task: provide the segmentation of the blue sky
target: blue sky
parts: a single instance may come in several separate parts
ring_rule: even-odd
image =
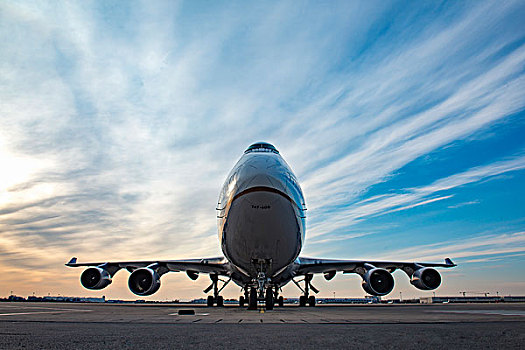
[[[438,261],[451,256],[460,266],[444,272],[444,283],[437,294],[457,295],[464,290],[506,294],[525,294],[525,147],[525,7],[522,1],[408,2],[236,2],[45,2],[13,1],[0,4],[0,217],[0,293],[32,294],[104,295],[116,298],[135,298],[126,288],[127,273],[118,273],[112,286],[100,293],[81,289],[78,280],[81,271],[62,266],[72,256],[87,260],[170,259],[221,255],[216,233],[215,206],[223,179],[248,145],[260,139],[274,144],[295,171],[306,195],[308,214],[305,256],[357,259],[408,259]],[[193,283],[183,274],[168,274],[154,299],[198,297],[209,281],[204,277]],[[317,277],[313,280],[323,296],[363,296],[358,276],[337,276],[330,284]],[[417,296],[428,294],[412,288],[403,274],[395,272],[396,288],[392,295]],[[285,297],[300,295],[294,285],[284,288]],[[238,296],[237,287],[228,287],[225,296]]]

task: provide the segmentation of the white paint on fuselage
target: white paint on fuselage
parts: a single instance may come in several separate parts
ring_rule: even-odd
[[[298,256],[302,246],[305,232],[304,197],[293,173],[282,157],[277,153],[265,151],[253,151],[243,155],[230,173],[222,189],[218,205],[218,231],[222,249],[225,256],[233,265],[253,278],[256,276],[256,267],[252,261],[260,259],[271,262],[267,267],[268,277],[271,277],[294,262]]]

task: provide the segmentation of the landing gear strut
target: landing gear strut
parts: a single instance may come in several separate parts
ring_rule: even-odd
[[[315,296],[309,294],[310,288],[313,292],[317,293],[319,292],[311,283],[313,276],[312,274],[306,274],[304,278],[305,285],[305,289],[301,288],[301,287],[297,281],[293,280],[292,281],[303,291],[303,295],[299,297],[299,306],[302,307],[306,306],[307,304],[311,307],[315,306],[316,304],[316,300]]]
[[[224,300],[223,296],[220,296],[219,294],[231,280],[231,277],[229,280],[225,281],[221,280],[218,278],[218,274],[210,274],[210,278],[212,282],[204,291],[204,293],[208,293],[209,291],[213,289],[213,296],[211,296],[211,295],[207,297],[207,306],[212,307],[215,302],[217,306],[220,307],[224,306]],[[218,281],[222,281],[224,283],[220,289],[218,287]]]

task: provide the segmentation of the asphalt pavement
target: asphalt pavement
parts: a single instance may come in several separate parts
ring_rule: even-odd
[[[485,349],[525,349],[525,304],[477,304],[331,305],[302,308],[292,305],[268,311],[260,310],[252,311],[237,307],[210,308],[199,306],[177,305],[140,305],[41,303],[0,303],[0,349],[95,349],[99,348],[140,349],[298,349],[372,349],[464,349],[468,348]],[[179,310],[193,310],[195,315],[179,315]]]

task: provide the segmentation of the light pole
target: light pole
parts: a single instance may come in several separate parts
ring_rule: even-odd
[[[400,302],[402,302],[402,292],[400,292]]]

